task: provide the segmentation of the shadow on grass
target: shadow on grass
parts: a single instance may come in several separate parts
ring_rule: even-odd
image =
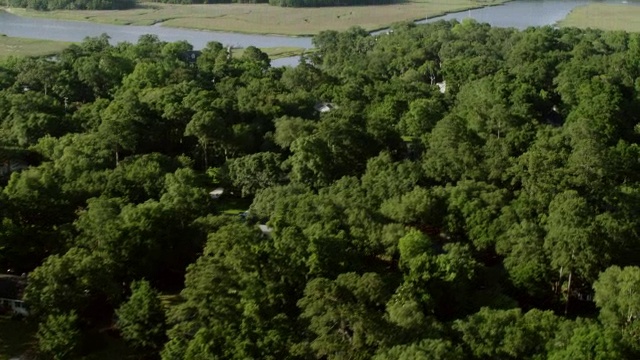
[[[238,215],[248,210],[252,202],[252,198],[242,198],[231,195],[225,195],[220,198],[216,200],[215,207],[221,214],[228,215]]]
[[[7,360],[14,357],[18,357],[33,350],[35,345],[35,335],[37,327],[33,324],[24,320],[19,320],[13,319],[8,315],[0,315],[0,360]]]
[[[87,337],[87,341],[86,345],[88,353],[78,358],[82,360],[127,360],[142,359],[141,354],[137,353],[131,348],[126,343],[123,339],[118,336],[116,330],[110,329],[106,329],[96,332],[92,332]]]

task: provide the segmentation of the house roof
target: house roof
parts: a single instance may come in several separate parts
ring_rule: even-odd
[[[21,299],[27,282],[26,277],[13,275],[4,274],[0,274],[0,298],[13,299]]]
[[[318,103],[314,106],[315,110],[316,110],[322,113],[331,111],[332,110],[337,107],[335,104],[331,103],[323,102],[319,102],[321,103]]]
[[[270,227],[265,224],[259,224],[258,226],[260,230],[263,234],[263,235],[270,236],[273,230],[274,229]]]
[[[212,197],[210,198],[216,199],[223,195],[225,189],[220,187],[215,189],[210,192],[209,191],[209,195]]]

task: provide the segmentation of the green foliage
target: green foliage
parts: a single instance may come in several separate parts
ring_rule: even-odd
[[[102,316],[102,314],[93,312],[112,300],[118,299],[119,291],[118,287],[109,275],[112,265],[99,253],[93,253],[84,249],[72,248],[63,255],[52,255],[39,267],[30,274],[28,285],[25,292],[25,301],[29,302],[30,312],[41,318],[45,318],[49,315],[65,314],[74,311],[83,319],[89,319]]]
[[[281,168],[282,161],[277,153],[258,153],[230,160],[228,166],[229,177],[233,185],[241,190],[242,196],[252,195],[263,189],[275,186],[283,182],[285,178],[285,174]]]
[[[400,360],[425,360],[429,359],[436,360],[460,360],[465,359],[464,353],[459,347],[455,347],[450,341],[439,339],[427,339],[419,341],[421,342],[408,345],[399,345],[378,354],[372,359],[377,360],[389,360],[393,359]]]
[[[558,328],[560,320],[550,312],[544,312],[537,310],[532,310],[522,316],[520,309],[502,310],[493,310],[485,308],[463,320],[457,320],[453,327],[462,334],[462,338],[465,344],[476,358],[513,359],[539,359],[544,355],[546,343],[551,341]]]
[[[55,0],[11,0],[11,6],[30,8],[36,10],[120,10],[133,8],[137,4],[135,0]]]
[[[548,359],[556,360],[567,359],[577,359],[575,358],[601,360],[625,358],[623,345],[621,341],[620,333],[605,328],[598,324],[585,321],[578,321],[575,325],[567,322],[550,345],[550,349],[548,353]]]
[[[82,341],[82,335],[78,326],[78,316],[73,312],[56,315],[49,315],[44,322],[40,324],[38,331],[36,335],[38,342],[38,351],[51,359],[58,360],[68,359],[74,356],[80,348]]]
[[[600,309],[600,318],[604,324],[621,330],[627,342],[636,350],[638,350],[637,341],[639,328],[637,322],[640,303],[637,290],[640,279],[640,269],[636,267],[629,267],[621,268],[617,266],[612,266],[600,274],[598,279],[594,284],[595,295],[594,298],[596,304]]]
[[[167,43],[147,34],[135,44],[110,45],[106,34],[69,47],[55,60],[14,58],[0,64],[0,268],[29,273],[25,300],[51,346],[72,347],[72,336],[45,335],[46,331],[87,335],[112,325],[114,308],[119,306],[121,332],[148,355],[171,359],[621,359],[638,359],[637,295],[640,246],[640,172],[638,35],[589,30],[544,28],[498,29],[469,20],[420,25],[399,23],[389,34],[371,35],[361,28],[319,34],[313,41],[317,49],[296,68],[272,68],[268,57],[256,48],[248,48],[241,57],[232,57],[220,43],[210,42],[194,62],[193,46],[185,42]],[[182,295],[167,311],[166,339],[158,295],[142,278],[163,292]],[[208,193],[218,185],[226,188],[226,195],[214,200]],[[123,304],[124,285],[133,283],[132,296]],[[332,103],[331,111],[316,111],[318,103]],[[222,209],[246,210],[238,216]]]
[[[363,359],[370,358],[374,350],[384,339],[387,328],[384,322],[379,306],[387,301],[389,294],[382,279],[377,274],[367,273],[360,276],[353,273],[346,273],[338,276],[335,281],[319,278],[310,281],[305,289],[304,296],[298,303],[302,310],[301,316],[310,322],[309,329],[315,334],[315,338],[310,342],[310,347],[317,357],[325,357],[329,359]]]
[[[166,336],[166,322],[164,310],[158,294],[146,280],[131,283],[131,295],[128,300],[121,305],[116,311],[118,319],[116,325],[124,338],[138,348],[144,349],[146,351],[153,351],[161,348]]]

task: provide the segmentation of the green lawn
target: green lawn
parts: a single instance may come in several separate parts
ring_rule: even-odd
[[[243,212],[248,210],[253,200],[249,198],[242,198],[226,195],[228,196],[223,195],[220,199],[216,200],[216,207],[222,214],[227,215],[238,215]]]
[[[42,56],[55,54],[60,52],[72,43],[44,40],[10,37],[0,34],[0,58],[6,58],[12,56]]]
[[[83,11],[71,10],[42,12],[12,8],[8,11],[22,16],[54,18],[71,20],[88,21],[121,25],[149,25],[162,22],[164,26],[249,33],[296,35],[316,34],[324,30],[344,30],[357,25],[369,30],[381,29],[397,22],[420,19],[468,9],[503,3],[506,0],[408,0],[402,4],[311,8],[291,8],[272,6],[265,4],[236,4],[182,5],[154,3],[143,3],[137,9],[106,11]]]
[[[597,3],[576,8],[564,19],[557,24],[563,27],[594,28],[605,30],[619,30],[631,32],[640,32],[640,6],[627,5],[623,4],[597,4]]]
[[[26,322],[26,321],[13,320],[8,316],[2,315],[0,318],[0,360],[7,360],[13,357],[17,357],[33,348],[34,344],[35,326]]]
[[[291,47],[274,47],[272,48],[263,48],[260,50],[268,55],[271,60],[286,57],[298,56],[305,52],[305,48]],[[241,57],[245,49],[243,48],[234,48],[232,52],[234,57]]]
[[[140,358],[130,347],[128,347],[124,340],[117,338],[105,333],[103,333],[95,336],[100,336],[99,340],[101,344],[100,348],[87,355],[80,357],[79,360],[135,360]]]
[[[181,296],[180,294],[164,294],[159,296],[162,303],[166,310],[179,304],[183,302],[184,300]]]

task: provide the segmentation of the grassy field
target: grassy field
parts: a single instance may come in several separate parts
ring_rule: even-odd
[[[85,21],[123,25],[150,25],[160,23],[164,26],[249,33],[296,35],[316,34],[324,29],[345,30],[354,25],[358,25],[368,30],[380,29],[396,22],[420,19],[457,11],[502,3],[506,0],[408,0],[404,3],[395,5],[308,8],[286,8],[261,4],[178,5],[153,3],[143,3],[137,9],[117,11],[62,11],[40,12],[22,9],[8,9],[12,13],[23,16]]]
[[[12,56],[44,56],[59,53],[72,43],[32,39],[10,37],[0,34],[0,60]],[[289,47],[261,48],[271,59],[276,59],[284,57],[298,56],[304,52],[305,48]],[[245,50],[242,48],[232,50],[235,57],[240,57]]]
[[[35,327],[23,321],[11,320],[9,316],[2,315],[0,318],[0,360],[7,360],[13,357],[19,356],[28,350],[33,347],[35,330]]]
[[[10,37],[0,34],[0,58],[6,58],[10,56],[37,56],[50,55],[61,52],[65,48],[71,43],[44,40]]]
[[[304,48],[290,47],[275,47],[271,48],[263,48],[260,50],[269,55],[269,59],[280,59],[278,58],[297,56],[301,55],[305,50]],[[233,56],[237,58],[241,57],[244,52],[245,48],[234,48],[232,52]]]
[[[589,4],[591,5],[582,6],[575,9],[563,20],[558,23],[559,26],[566,27],[593,28],[605,30],[622,30],[632,32],[640,32],[640,6],[627,5],[623,4]]]

